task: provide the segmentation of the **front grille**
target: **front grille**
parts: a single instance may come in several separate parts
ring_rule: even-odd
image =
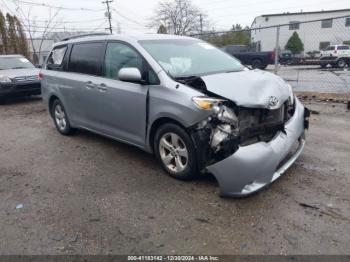
[[[31,76],[21,76],[13,78],[14,81],[18,83],[24,82],[28,82],[37,81],[39,80],[39,77],[37,75],[33,75]]]
[[[40,89],[41,87],[40,83],[30,83],[32,84],[28,84],[18,85],[16,89],[19,90],[25,90]]]
[[[245,132],[245,130],[253,129],[270,126],[281,123],[283,123],[285,118],[285,106],[275,110],[259,109],[246,109],[240,110],[239,114],[240,124],[239,122],[241,132]]]
[[[333,61],[337,59],[339,57],[331,56],[324,56],[326,57],[321,57],[320,60],[323,61]]]
[[[294,115],[294,105],[291,105],[288,100],[281,108],[275,110],[261,109],[241,108],[239,111],[239,122],[241,141],[241,145],[247,145],[255,143],[261,141],[267,142],[272,140],[279,131],[284,131],[284,127],[286,122]]]

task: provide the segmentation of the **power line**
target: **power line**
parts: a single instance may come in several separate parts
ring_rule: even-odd
[[[67,21],[63,20],[62,23],[67,24],[67,23],[70,24],[78,23],[76,24],[85,23],[94,22],[105,21],[105,18],[99,18],[99,19],[83,20],[77,21],[79,20],[73,21]],[[30,22],[47,23],[47,20],[29,20]]]
[[[114,11],[121,17],[128,21],[141,26],[144,27],[145,27],[145,25],[140,23],[139,22],[128,17],[124,15],[118,11],[113,7],[112,6],[113,11]]]
[[[111,35],[112,33],[112,29],[111,18],[110,5],[108,5],[114,1],[112,0],[107,0],[101,3],[106,4],[107,8],[107,15],[109,23],[109,28]]]
[[[82,27],[70,27],[62,26],[64,27],[60,26],[62,27],[49,27],[52,29],[63,29],[61,30],[70,29],[74,30],[77,29],[86,30],[96,28],[96,26]],[[40,29],[44,29],[48,27],[46,26],[29,25],[28,25],[24,23],[23,22],[22,20],[23,25],[30,26],[32,28],[36,29],[36,28]],[[103,23],[101,25],[106,23],[106,21],[103,21]]]
[[[103,11],[103,9],[95,9],[81,8],[77,8],[61,6],[49,5],[45,3],[39,3],[27,1],[17,0],[8,0],[6,1],[10,1],[15,4],[20,3],[26,5],[34,6],[38,6],[52,8],[64,10],[71,11],[81,11],[98,12]]]

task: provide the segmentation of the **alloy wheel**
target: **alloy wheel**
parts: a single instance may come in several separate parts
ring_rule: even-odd
[[[65,130],[67,125],[67,122],[65,113],[61,105],[57,104],[59,105],[56,105],[54,113],[55,113],[55,120],[58,127],[61,131]]]
[[[173,133],[165,133],[161,138],[159,144],[159,150],[161,159],[166,168],[175,173],[179,173],[185,170],[188,164],[188,151],[186,146],[182,139],[177,134]]]

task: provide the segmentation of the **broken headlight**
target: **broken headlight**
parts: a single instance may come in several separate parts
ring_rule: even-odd
[[[239,123],[238,118],[234,111],[226,106],[222,105],[218,107],[218,112],[216,116],[216,117],[220,124],[216,126],[212,133],[211,146],[214,150],[216,152],[220,151],[223,147],[223,144],[229,140],[231,140],[237,138],[239,134]]]
[[[199,96],[197,97],[193,97],[192,100],[193,102],[198,108],[206,110],[213,110],[217,111],[219,109],[218,107],[220,104],[221,103],[225,101],[221,99],[207,97],[203,96]]]

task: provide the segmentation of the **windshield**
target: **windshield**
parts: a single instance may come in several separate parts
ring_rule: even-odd
[[[144,40],[139,42],[143,47],[161,66],[169,74],[173,77],[199,76],[223,72],[230,72],[241,71],[245,68],[238,60],[209,44],[196,39],[174,39],[170,40]]]
[[[35,68],[33,64],[27,59],[23,57],[0,57],[0,70],[13,69],[22,69],[31,68]]]

